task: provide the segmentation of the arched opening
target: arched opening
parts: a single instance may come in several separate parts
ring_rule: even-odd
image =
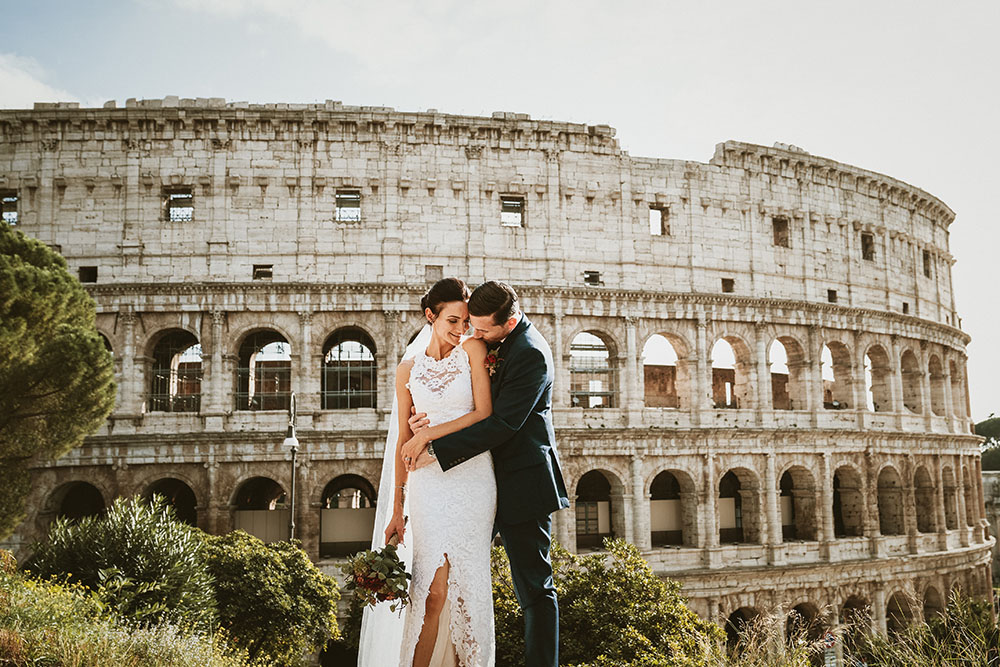
[[[726,472],[719,481],[719,517],[719,543],[760,543],[760,523],[759,486],[753,473],[746,469],[734,469]]]
[[[833,483],[833,512],[835,536],[841,538],[863,536],[864,516],[865,509],[864,505],[863,482],[859,473],[853,468],[849,466],[842,466],[835,471]]]
[[[321,409],[334,410],[358,408],[375,408],[377,392],[377,368],[374,342],[365,332],[357,328],[350,327],[336,331],[328,337],[323,347],[323,358],[321,372]]]
[[[805,467],[794,466],[783,473],[779,483],[780,496],[779,497],[783,540],[817,540],[816,504],[816,492],[815,483],[811,474]]]
[[[884,349],[878,345],[873,345],[866,354],[865,361],[866,396],[868,410],[875,412],[892,412],[891,385],[891,371],[889,363],[889,358]]]
[[[722,409],[733,409],[751,406],[752,402],[749,398],[750,384],[748,375],[749,361],[749,352],[738,338],[722,338],[715,342],[711,352],[712,364],[712,392],[714,407]]]
[[[902,378],[903,398],[904,408],[910,412],[917,414],[922,412],[921,385],[921,372],[917,358],[911,350],[907,349],[902,353],[900,363]]]
[[[949,362],[951,387],[952,391],[952,408],[954,416],[961,418],[967,417],[966,408],[966,403],[963,377],[956,362],[953,360]]]
[[[930,390],[931,408],[934,415],[941,416],[945,416],[947,412],[945,390],[945,377],[940,359],[937,355],[931,355],[928,361],[928,370],[930,378]]]
[[[81,481],[67,483],[56,492],[53,504],[56,509],[56,517],[77,520],[89,516],[97,516],[103,513],[107,507],[102,494],[94,485]]]
[[[178,519],[192,526],[197,526],[197,501],[193,491],[184,481],[174,478],[163,478],[154,482],[149,486],[144,495],[147,499],[151,499],[155,494],[163,497],[167,503],[173,507]]]
[[[612,355],[609,347],[603,339],[593,332],[581,332],[574,337],[570,346],[570,379],[571,403],[572,407],[595,408],[614,408],[617,403],[617,388]]]
[[[262,477],[254,477],[244,482],[237,491],[234,497],[234,529],[243,530],[265,542],[281,541],[289,538],[289,522],[290,518],[286,494],[282,486],[270,478]]]
[[[786,641],[791,644],[803,640],[810,642],[815,642],[823,635],[825,628],[819,613],[819,609],[810,602],[798,604],[789,611],[786,620]]]
[[[200,408],[202,373],[202,349],[196,337],[189,332],[182,330],[173,330],[160,337],[152,352],[152,363],[148,405],[149,411],[180,412],[198,412]]]
[[[591,470],[583,475],[577,484],[576,495],[576,538],[577,550],[601,548],[604,538],[613,536],[611,490],[611,483],[601,471]]]
[[[936,520],[937,514],[935,510],[935,491],[933,482],[926,466],[919,466],[916,471],[914,478],[914,487],[917,527],[919,533],[931,533],[937,531]]]
[[[342,475],[329,482],[323,490],[321,505],[320,557],[347,556],[369,547],[373,535],[377,495],[371,484],[362,477],[355,475]]]
[[[654,479],[650,488],[650,510],[651,542],[653,546],[692,546],[696,546],[697,514],[696,499],[693,481],[686,473],[679,471],[662,471]]]
[[[681,408],[681,395],[687,395],[687,378],[681,376],[677,353],[673,344],[663,335],[655,334],[649,338],[643,348],[644,398],[644,405],[648,407]]]
[[[236,410],[288,410],[290,405],[291,381],[291,348],[286,339],[279,333],[269,330],[263,330],[252,333],[245,338],[240,347],[237,374]]]
[[[773,410],[787,410],[806,409],[806,398],[807,394],[804,381],[805,362],[803,350],[797,341],[790,337],[780,337],[773,341],[768,351],[768,358],[770,370]]]
[[[944,614],[946,610],[946,606],[938,590],[933,586],[927,586],[924,592],[923,609],[924,622],[929,622],[936,617]]]
[[[113,357],[114,355],[114,351],[111,344],[109,338],[102,333],[98,332],[98,334],[102,340],[105,348]]]
[[[853,401],[852,390],[852,366],[850,352],[844,344],[832,341],[824,345],[821,357],[821,370],[823,385],[823,401],[825,409],[843,409],[850,408]]]
[[[902,591],[897,591],[888,600],[886,610],[886,624],[887,630],[890,635],[897,635],[905,630],[913,621],[913,613],[906,596]]]
[[[725,628],[727,639],[727,647],[731,650],[737,648],[748,631],[748,626],[752,626],[755,620],[760,616],[760,612],[756,609],[751,607],[741,607],[728,616],[726,621]]]
[[[900,535],[905,533],[903,506],[904,501],[902,483],[898,472],[892,466],[886,466],[878,475],[878,500],[879,526],[881,535]]]
[[[978,500],[978,493],[967,466],[963,465],[962,467],[963,485],[964,483],[965,517],[967,526],[976,526],[976,507]]]
[[[839,614],[839,620],[844,629],[843,640],[845,657],[855,654],[858,648],[862,646],[862,639],[872,628],[872,617],[870,605],[864,598],[855,595],[848,598],[841,607]]]
[[[954,530],[958,528],[957,513],[957,487],[953,469],[947,466],[942,469],[943,487],[943,495],[945,515],[946,530]]]

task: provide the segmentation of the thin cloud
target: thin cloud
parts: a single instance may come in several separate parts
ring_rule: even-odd
[[[33,59],[10,53],[0,54],[0,108],[32,108],[34,102],[81,102],[80,98],[72,93],[52,86],[44,82],[45,74],[44,69]]]

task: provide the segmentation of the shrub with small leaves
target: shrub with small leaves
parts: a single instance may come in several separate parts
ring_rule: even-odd
[[[202,633],[214,630],[216,618],[211,576],[204,558],[204,545],[199,531],[178,520],[173,508],[157,495],[150,502],[138,497],[129,500],[117,498],[104,516],[87,517],[74,521],[59,518],[50,530],[47,541],[36,545],[25,566],[35,577],[63,579],[80,583],[96,593],[99,600],[118,615],[141,625],[150,625],[166,622],[188,626]]]

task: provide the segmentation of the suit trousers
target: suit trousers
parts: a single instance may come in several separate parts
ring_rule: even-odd
[[[542,518],[516,523],[506,523],[497,518],[495,525],[510,561],[514,591],[525,618],[525,667],[558,667],[559,630],[558,625],[558,605],[549,552],[551,541],[551,515]]]

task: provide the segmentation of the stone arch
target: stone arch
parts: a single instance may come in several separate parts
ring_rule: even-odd
[[[109,336],[102,331],[98,330],[98,335],[101,339],[106,350],[114,357],[114,349]]]
[[[928,371],[930,382],[930,389],[931,411],[938,416],[946,416],[947,412],[945,388],[945,377],[942,365],[939,356],[933,353],[928,360]]]
[[[681,408],[684,401],[690,400],[690,375],[686,364],[682,360],[687,357],[686,345],[680,337],[674,334],[655,333],[647,339],[642,350],[643,368],[644,405],[648,407]]]
[[[823,403],[825,409],[844,409],[851,408],[854,400],[853,391],[853,366],[850,349],[844,344],[838,341],[828,341],[824,344],[821,356],[821,372],[823,387]]]
[[[812,473],[805,467],[798,465],[791,465],[779,476],[779,508],[783,541],[794,540],[802,540],[813,541],[818,539],[818,527],[816,507],[816,485]]]
[[[871,605],[865,596],[858,594],[852,594],[846,598],[839,609],[838,618],[843,629],[843,637],[845,654],[851,652],[860,645],[864,638],[872,629],[872,612]]]
[[[727,618],[725,625],[725,630],[727,638],[727,647],[731,649],[737,649],[743,638],[748,630],[761,615],[760,611],[753,607],[740,607],[730,614]]]
[[[967,415],[966,408],[965,385],[963,377],[958,365],[955,360],[950,360],[949,366],[952,396],[952,408],[954,416],[964,419]]]
[[[891,635],[896,635],[900,633],[914,621],[913,610],[908,594],[901,590],[897,590],[887,599],[885,616],[887,632]]]
[[[261,328],[251,330],[242,339],[238,347],[238,365],[236,371],[236,410],[288,410],[290,405],[292,364],[291,359],[292,348],[287,337],[278,330]]]
[[[374,533],[377,495],[373,486],[368,480],[361,476],[353,474],[344,474],[336,477],[326,484],[322,492],[320,514],[320,557],[338,557],[347,556],[369,547]]]
[[[148,373],[147,408],[150,412],[196,412],[200,411],[202,376],[202,348],[197,336],[186,329],[176,327],[159,331],[150,338],[147,344]]]
[[[903,407],[911,413],[920,414],[923,409],[921,393],[922,373],[917,356],[911,349],[907,349],[902,352],[900,359],[900,369],[902,377],[903,401]]]
[[[807,393],[805,385],[806,365],[804,348],[798,340],[788,335],[779,335],[770,344],[767,351],[771,382],[772,406],[774,410],[802,410],[807,409],[806,399]]]
[[[290,531],[290,518],[287,495],[283,486],[270,477],[252,476],[238,484],[232,496],[233,520],[234,529],[242,529],[266,542],[288,540]]]
[[[717,486],[719,539],[720,543],[751,543],[758,544],[762,542],[760,513],[761,509],[760,494],[760,486],[757,476],[752,470],[745,468],[733,468],[726,471],[719,479]]]
[[[151,481],[146,487],[142,495],[149,500],[154,494],[162,496],[168,504],[173,507],[178,519],[192,526],[197,526],[198,516],[197,512],[198,504],[195,492],[188,482],[175,476],[167,475]]]
[[[321,409],[377,408],[378,381],[377,352],[374,340],[365,329],[355,326],[345,326],[332,331],[326,338],[322,347],[321,372]]]
[[[879,473],[877,480],[877,500],[879,520],[879,530],[882,535],[900,535],[906,533],[903,508],[904,498],[902,480],[897,470],[890,464],[886,464]]]
[[[978,495],[977,488],[974,484],[968,466],[963,463],[961,467],[965,505],[965,521],[967,526],[976,526],[976,508],[978,501]]]
[[[942,470],[943,500],[944,504],[945,520],[947,530],[954,530],[958,528],[957,495],[957,487],[954,472],[952,466],[944,466]]]
[[[716,408],[747,408],[753,406],[750,376],[752,361],[749,347],[743,339],[730,333],[717,338],[710,352],[713,403]]]
[[[833,504],[834,530],[836,538],[853,537],[862,537],[864,533],[864,516],[866,511],[864,493],[864,478],[854,466],[849,464],[844,464],[835,469],[833,481]]]
[[[790,609],[786,617],[785,631],[786,641],[795,642],[801,639],[811,642],[818,640],[823,634],[825,627],[819,608],[816,604],[807,601],[797,604]]]
[[[610,335],[595,329],[588,329],[576,333],[572,338],[569,346],[570,396],[572,407],[591,408],[616,408],[619,402],[617,376],[618,358],[614,341]]]
[[[575,486],[576,503],[575,507],[576,519],[576,542],[577,550],[600,548],[607,537],[624,537],[625,521],[623,503],[624,488],[619,476],[604,468],[589,470],[580,477]]]
[[[937,513],[935,509],[935,486],[926,465],[919,465],[914,474],[914,496],[916,512],[917,530],[922,533],[932,533],[936,531]]]
[[[651,544],[655,546],[698,546],[698,503],[696,486],[692,478],[687,472],[676,469],[660,471],[650,483],[650,510]]]
[[[104,513],[107,508],[107,500],[108,496],[92,483],[81,480],[74,480],[62,484],[55,488],[48,496],[45,506],[58,518],[65,518],[71,520],[77,520],[89,516],[98,516]]]
[[[928,622],[937,616],[945,613],[946,609],[946,605],[938,589],[933,585],[927,585],[924,590],[923,597],[923,617],[925,622]]]
[[[892,374],[889,357],[884,348],[878,344],[873,344],[866,351],[864,361],[866,396],[868,410],[875,412],[889,412],[893,410],[891,388]]]

